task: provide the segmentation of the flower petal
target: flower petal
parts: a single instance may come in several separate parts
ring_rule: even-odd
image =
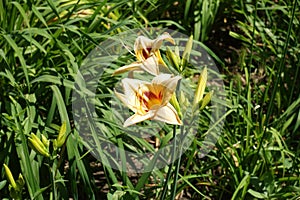
[[[114,71],[113,76],[116,75],[129,71],[136,70],[142,70],[142,66],[141,68],[142,63],[136,62],[132,63],[133,64],[123,66]]]
[[[137,95],[140,91],[138,90],[141,90],[141,87],[145,87],[144,85],[149,82],[147,82],[135,79],[125,78],[122,81],[124,92],[124,94],[119,93],[115,91],[116,96],[130,109],[136,113],[143,113],[141,110],[142,106],[139,100]]]
[[[159,73],[159,67],[157,58],[154,55],[150,57],[143,62],[142,61],[141,67],[143,70],[153,75],[158,75]]]
[[[138,70],[145,71],[155,76],[159,74],[159,65],[157,57],[154,56],[156,55],[152,55],[144,61],[139,62],[135,62],[129,65],[126,65],[121,67],[114,71],[113,76],[116,75],[129,71]]]
[[[136,55],[138,51],[143,50],[145,50],[148,54],[151,52],[148,52],[147,48],[152,46],[153,42],[154,41],[144,36],[138,36],[136,40],[135,39],[134,47],[134,51]]]
[[[177,82],[182,78],[179,76],[172,77],[172,75],[170,74],[161,74],[157,76],[152,80],[152,83],[153,87],[158,86],[158,85],[163,86],[164,89],[163,94],[164,94],[163,96],[162,105],[165,105],[171,98],[177,86]]]
[[[154,113],[153,112],[149,112],[144,115],[135,114],[130,117],[124,122],[123,126],[126,127],[127,127],[134,124],[141,122],[145,120],[151,119],[154,115]]]
[[[134,100],[130,101],[128,99],[124,94],[119,93],[115,91],[114,91],[116,96],[122,101],[124,105],[125,105],[130,109],[135,112],[137,112],[137,106],[134,104],[133,104],[129,102],[134,102]]]
[[[163,40],[166,40],[172,43],[173,44],[175,44],[175,42],[173,38],[171,37],[169,33],[165,32],[163,34],[159,36],[153,41],[152,46],[152,51],[158,50],[161,47]]]
[[[153,120],[156,120],[171,124],[180,125],[182,125],[182,122],[179,117],[177,112],[173,106],[169,103],[167,105],[162,107],[157,110],[153,118]]]
[[[145,87],[145,84],[149,84],[149,82],[144,81],[136,79],[127,78],[123,78],[125,79],[122,79],[122,83],[124,90],[124,95],[130,98],[132,96],[136,96],[136,95],[139,91],[142,88],[140,87]]]

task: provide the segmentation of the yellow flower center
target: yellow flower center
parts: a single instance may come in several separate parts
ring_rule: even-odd
[[[145,91],[144,95],[146,98],[143,99],[143,102],[145,106],[149,109],[153,108],[153,106],[160,105],[161,105],[162,101],[162,96],[163,96],[161,92],[160,91],[157,95],[150,91],[146,92]],[[147,102],[146,97],[148,100]]]
[[[137,95],[139,103],[141,107],[140,106],[140,111],[144,114],[148,112],[148,111],[152,109],[156,106],[158,106],[159,107],[162,103],[163,98],[163,94],[161,90],[160,91],[156,91],[154,92],[150,90],[145,90],[147,91],[140,91],[139,95],[138,93]]]

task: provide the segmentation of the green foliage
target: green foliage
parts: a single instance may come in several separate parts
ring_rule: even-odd
[[[134,199],[172,199],[182,196],[189,199],[296,199],[300,196],[299,164],[300,100],[299,74],[300,54],[299,22],[300,6],[299,1],[273,1],[269,0],[255,1],[191,1],[156,1],[152,0],[122,1],[62,1],[20,1],[0,0],[0,161],[8,166],[15,178],[21,173],[25,183],[20,192],[22,197],[28,199]],[[173,164],[161,169],[134,175],[115,170],[109,166],[103,166],[91,156],[86,143],[75,128],[72,113],[72,93],[76,88],[74,84],[78,70],[87,56],[100,42],[117,33],[134,28],[148,27],[155,26],[172,28],[188,34],[192,34],[219,64],[226,84],[226,98],[218,100],[228,109],[221,118],[225,120],[221,136],[216,145],[206,157],[202,158],[200,151],[204,134],[208,128],[209,110],[204,109],[199,133],[183,156]],[[154,147],[144,140],[131,135],[118,132],[119,125],[114,122],[108,108],[107,96],[98,93],[97,108],[105,125],[102,130],[109,136],[113,136],[113,142],[122,149],[155,151]],[[43,144],[50,153],[49,157],[38,154],[29,141],[33,134],[42,141],[46,138],[50,145]],[[10,186],[3,167],[0,179],[0,199],[10,198]],[[171,140],[173,132],[166,128],[165,135],[155,135],[163,146]],[[100,85],[99,91],[109,92],[110,88],[103,87],[117,80],[108,75]],[[124,154],[119,154],[123,162],[119,167],[124,170],[126,158]],[[99,154],[105,158],[105,154],[100,150]],[[150,163],[149,169],[153,169],[154,163]],[[59,131],[63,123],[64,131]],[[195,73],[192,68],[188,73]],[[91,137],[98,137],[92,132]],[[228,50],[230,55],[230,63],[228,59]],[[175,56],[167,52],[167,56]],[[214,98],[213,93],[209,98]]]

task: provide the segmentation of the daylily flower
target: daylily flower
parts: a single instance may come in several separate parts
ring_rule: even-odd
[[[176,88],[178,80],[182,78],[179,76],[172,77],[174,76],[170,74],[161,74],[153,78],[152,83],[135,79],[126,78],[122,80],[124,90],[124,94],[119,93],[115,91],[115,93],[120,100],[129,108],[135,113],[124,122],[124,127],[126,127],[149,119],[152,120],[156,120],[171,124],[180,125],[182,124],[177,112],[173,106],[169,102]]]
[[[133,62],[132,64],[121,67],[114,72],[114,75],[133,70],[143,70],[153,75],[158,75],[160,71],[160,67],[166,67],[166,65],[163,60],[161,56],[159,48],[161,47],[163,40],[167,40],[173,44],[175,44],[175,42],[173,38],[169,35],[170,34],[166,32],[161,35],[156,38],[157,39],[152,40],[144,36],[139,36],[136,40],[134,46],[134,50],[136,57],[138,61],[137,62]]]
[[[143,36],[139,36],[136,40],[134,46],[134,50],[138,61],[144,61],[150,57],[152,55],[156,55],[154,56],[158,59],[158,63],[161,64],[165,65],[165,64],[161,56],[159,49],[161,47],[163,40],[166,40],[172,43],[173,44],[175,44],[175,42],[173,38],[171,37],[169,33],[165,32],[154,40],[152,40],[148,38]]]

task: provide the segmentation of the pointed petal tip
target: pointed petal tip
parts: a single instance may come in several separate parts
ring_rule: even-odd
[[[139,70],[141,70],[141,63],[137,62],[134,62],[128,65],[123,66],[117,69],[113,72],[112,76],[117,75],[124,73],[128,71]]]
[[[175,43],[175,41],[172,37],[168,32],[164,32],[161,36],[158,37],[162,37],[163,40],[167,40],[168,41],[174,45]]]

